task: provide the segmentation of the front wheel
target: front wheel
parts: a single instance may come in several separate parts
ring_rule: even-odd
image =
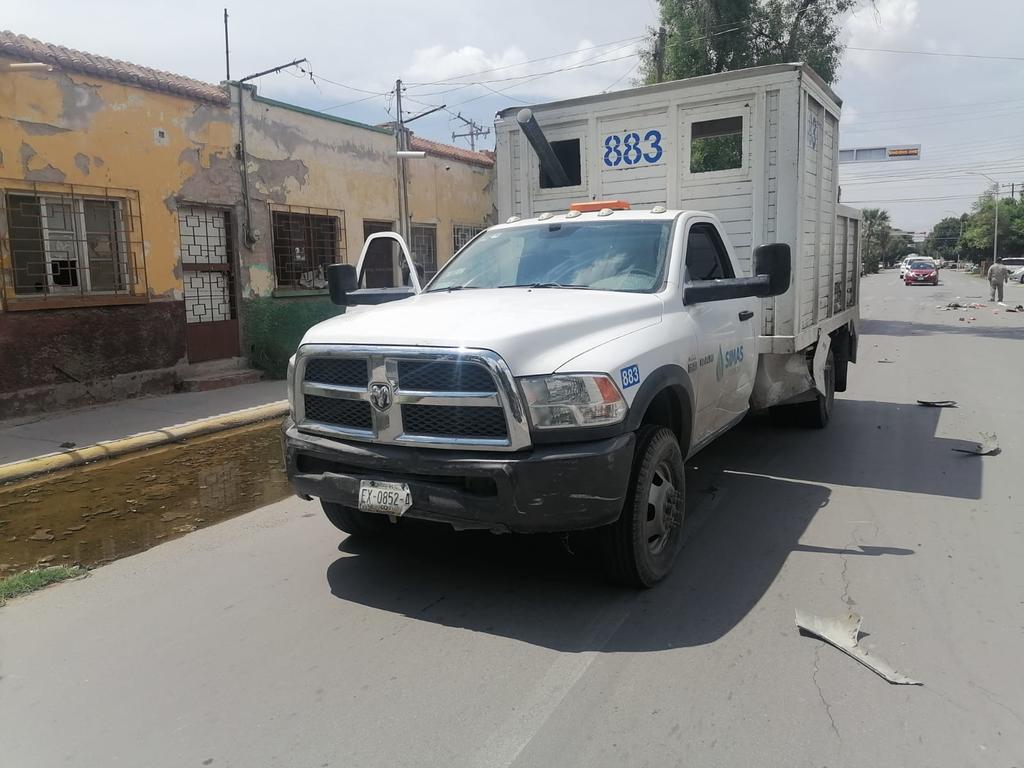
[[[329,521],[338,529],[350,535],[369,538],[382,535],[392,524],[386,515],[367,513],[332,502],[321,501],[322,508]]]
[[[682,527],[685,509],[685,471],[682,453],[676,436],[665,427],[645,426],[638,431],[630,488],[619,520],[600,530],[602,542],[602,558],[608,574],[614,581],[628,586],[648,588],[665,578],[671,570],[682,544]]]

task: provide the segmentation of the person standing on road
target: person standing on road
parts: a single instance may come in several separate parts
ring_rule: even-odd
[[[1000,262],[996,261],[989,267],[987,275],[990,286],[990,301],[996,301],[997,294],[999,303],[1003,301],[1004,284],[1009,280],[1009,269]]]

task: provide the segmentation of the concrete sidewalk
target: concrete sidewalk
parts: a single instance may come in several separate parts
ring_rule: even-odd
[[[179,393],[113,402],[97,406],[16,420],[0,422],[0,464],[19,461],[72,448],[79,448],[144,432],[163,429],[170,426],[284,400],[286,396],[285,381],[262,381],[256,383],[202,392]]]

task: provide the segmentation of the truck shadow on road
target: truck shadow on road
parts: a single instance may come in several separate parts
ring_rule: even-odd
[[[457,533],[433,526],[398,526],[386,540],[365,542],[346,538],[339,548],[344,554],[329,566],[326,578],[332,594],[341,599],[440,625],[511,638],[562,651],[652,651],[708,644],[728,633],[758,604],[778,575],[788,557],[884,557],[913,555],[914,550],[886,543],[856,547],[846,541],[800,541],[815,514],[830,501],[831,490],[819,482],[861,486],[865,477],[842,451],[847,442],[875,432],[870,416],[887,413],[890,403],[863,403],[850,407],[844,417],[861,424],[849,435],[840,426],[817,434],[767,427],[756,420],[739,428],[693,459],[688,474],[692,511],[686,546],[670,578],[650,591],[638,592],[605,584],[585,540],[547,536],[494,536],[483,533]],[[898,446],[857,449],[880,452],[876,472],[897,455]],[[895,471],[885,473],[886,483],[879,485],[877,479],[867,487],[908,486]],[[794,455],[787,449],[818,435],[817,445],[804,448],[805,454]],[[817,470],[797,471],[808,460],[817,462]],[[933,436],[924,422],[914,428]],[[915,413],[910,421],[930,418]]]
[[[944,409],[897,403],[837,398],[832,422],[827,429],[814,431],[775,426],[764,416],[751,417],[741,424],[728,438],[739,439],[739,444],[721,441],[712,445],[697,458],[699,462],[729,470],[754,473],[810,482],[976,500],[981,498],[983,462],[978,457],[956,452],[976,444],[979,431],[990,430],[991,425],[979,424],[976,431],[965,432],[962,439],[938,437],[937,433]]]

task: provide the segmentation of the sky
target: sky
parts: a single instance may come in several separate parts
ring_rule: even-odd
[[[526,0],[500,5],[449,0],[368,2],[234,0],[230,15],[231,74],[235,79],[303,57],[309,64],[256,80],[260,94],[375,125],[394,118],[391,92],[398,77],[406,84],[403,107],[407,117],[443,104],[446,108],[411,123],[416,134],[453,144],[452,133],[467,129],[456,113],[488,129],[498,109],[631,87],[639,69],[637,53],[657,24],[656,0]],[[842,148],[921,143],[921,160],[840,166],[843,201],[857,207],[885,207],[895,227],[923,233],[944,216],[958,215],[995,181],[1024,191],[1024,3],[1018,0],[877,0],[843,19],[843,38],[849,45],[834,89],[844,101],[840,135]],[[6,2],[0,26],[41,40],[215,82],[225,79],[223,5],[196,0],[179,0],[172,4],[121,0]],[[859,48],[930,52],[936,55],[886,53]],[[478,140],[478,148],[493,148],[493,133]],[[1018,57],[1014,60],[995,60],[971,56]]]

